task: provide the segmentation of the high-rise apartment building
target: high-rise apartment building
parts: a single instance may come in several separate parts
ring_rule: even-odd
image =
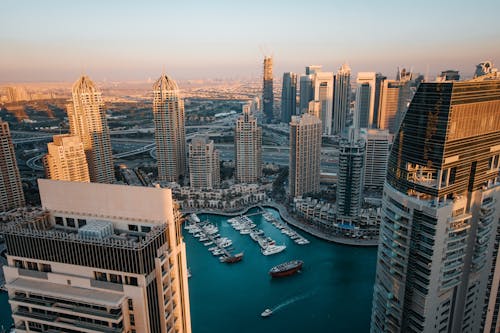
[[[273,61],[272,57],[265,57],[263,64],[264,65],[263,70],[263,112],[267,123],[273,121],[274,113],[273,115],[274,109],[273,76]]]
[[[0,118],[0,212],[6,211],[24,206],[25,202],[20,175],[16,159],[14,148],[11,137],[8,122],[3,122]]]
[[[206,136],[199,135],[194,137],[189,145],[189,160],[190,182],[191,187],[197,189],[211,189],[219,187],[220,183],[220,176],[219,153],[215,148],[213,140],[209,140]]]
[[[235,132],[235,176],[237,181],[243,183],[256,183],[262,175],[262,129],[258,126],[257,121],[251,114],[249,109],[244,106],[242,115],[239,118],[236,123]]]
[[[107,183],[111,183],[115,182],[111,142],[104,106],[101,94],[96,85],[87,76],[83,75],[73,84],[72,91],[72,103],[67,105],[67,111],[71,134],[79,137],[83,144],[89,170],[90,179],[92,182]]]
[[[296,106],[297,84],[297,74],[291,72],[287,72],[283,74],[282,92],[281,103],[281,122],[289,123],[292,115],[296,115]]]
[[[382,192],[387,170],[387,164],[391,140],[391,136],[387,130],[369,129],[362,129],[361,136],[364,140],[366,144],[365,152],[364,175],[364,189],[370,189]]]
[[[187,168],[186,159],[186,144],[184,103],[181,97],[177,83],[167,75],[163,74],[153,85],[153,112],[155,128],[155,138],[158,173],[158,180],[166,182],[179,182],[181,178],[186,175]]]
[[[307,193],[319,192],[320,176],[320,160],[322,133],[322,127],[321,120],[313,115],[307,113],[300,116],[293,116],[290,125],[290,158],[289,181],[289,191],[291,197],[299,197]]]
[[[384,191],[376,276],[373,302],[371,332],[498,332],[498,288],[499,274],[498,259],[500,204],[499,164],[500,152],[500,80],[474,80],[465,82],[421,83],[412,101],[396,136],[390,154]]]
[[[381,74],[373,72],[359,72],[357,79],[356,101],[354,123],[355,128],[359,129],[362,128],[377,128],[380,98],[380,92],[382,83],[385,78]]]
[[[339,163],[337,187],[336,201],[337,211],[337,216],[341,219],[345,219],[350,220],[359,217],[362,207],[363,195],[364,173],[366,144],[363,138],[358,137],[356,129],[351,128],[349,138],[341,138],[339,146]]]
[[[343,64],[338,70],[334,78],[334,92],[332,122],[332,134],[336,135],[340,135],[345,132],[346,128],[346,122],[347,116],[349,112],[350,102],[351,85],[350,84],[351,70],[348,64]]]
[[[64,134],[60,135],[55,135],[52,142],[47,144],[48,154],[44,156],[44,165],[47,179],[71,181],[89,182],[90,179],[87,162],[83,146],[83,144],[78,136]]]
[[[70,182],[39,179],[39,185],[42,207],[39,211],[24,212],[1,226],[7,248],[7,265],[3,268],[16,332],[113,332],[117,333],[180,332],[191,332],[185,245],[182,240],[180,226],[180,215],[176,210],[169,189],[76,182]]]
[[[320,114],[320,118],[322,122],[323,134],[327,135],[331,135],[332,130],[331,126],[332,126],[333,97],[333,92],[334,76],[332,72],[316,72],[314,75],[314,100],[319,102],[321,107]]]
[[[301,75],[300,78],[299,102],[299,110],[300,114],[308,113],[309,104],[314,98],[313,75],[305,74],[307,75]]]

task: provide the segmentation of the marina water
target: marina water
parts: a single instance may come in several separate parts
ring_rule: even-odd
[[[241,262],[233,264],[220,263],[199,240],[184,231],[184,239],[186,243],[188,262],[192,276],[189,280],[189,286],[192,326],[193,333],[232,332],[242,333],[267,332],[369,332],[371,303],[376,262],[376,248],[362,248],[337,245],[320,240],[300,231],[311,243],[307,245],[298,245],[258,214],[250,217],[265,234],[275,240],[278,245],[284,244],[288,247],[281,253],[269,256],[262,255],[258,244],[252,241],[249,235],[241,235],[227,223],[228,217],[200,214],[201,221],[208,220],[218,226],[221,236],[232,239],[235,252],[244,251],[244,257]],[[269,269],[275,265],[293,259],[299,259],[305,261],[302,271],[292,276],[272,280],[268,273]],[[0,325],[8,327],[11,322],[7,294],[0,292]],[[273,309],[273,315],[263,319],[260,315],[265,308]],[[272,209],[266,210],[279,219],[279,213]],[[252,209],[249,214],[258,211]]]

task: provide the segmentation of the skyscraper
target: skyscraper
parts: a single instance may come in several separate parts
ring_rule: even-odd
[[[185,124],[184,103],[180,96],[179,89],[175,81],[163,73],[162,76],[153,84],[153,112],[155,128],[155,137],[158,172],[158,178],[160,181],[173,182],[179,182],[181,177],[186,174],[186,147]]]
[[[500,150],[500,80],[434,83],[421,83],[411,103],[397,134],[390,154],[384,192],[371,327],[372,332],[494,332],[498,313],[498,266],[498,226],[500,215],[500,185],[498,181]]]
[[[361,135],[366,144],[365,154],[364,179],[364,189],[371,189],[382,192],[387,170],[387,163],[389,155],[389,149],[391,140],[391,136],[387,130],[369,129],[363,129]]]
[[[25,201],[19,171],[17,164],[14,148],[11,137],[8,122],[3,122],[0,118],[0,212],[7,211],[16,208],[22,207],[25,205]]]
[[[341,219],[345,219],[349,220],[359,217],[361,211],[363,196],[363,192],[366,143],[364,139],[357,137],[357,129],[351,128],[349,138],[341,138],[339,146],[339,163],[337,189],[336,201],[337,211],[337,216]]]
[[[200,189],[205,188],[211,189],[219,187],[220,183],[220,176],[219,153],[215,148],[213,140],[209,140],[206,136],[199,135],[194,137],[189,145],[189,160],[190,182],[192,188]]]
[[[332,72],[316,72],[314,75],[314,100],[320,102],[321,109],[320,112],[320,118],[322,122],[323,134],[327,135],[331,135],[332,118],[333,104],[333,86],[334,76]]]
[[[235,157],[236,161],[235,165],[236,181],[243,183],[256,183],[262,175],[262,154],[261,150],[262,142],[262,129],[258,126],[257,121],[250,113],[250,109],[244,106],[242,115],[239,118],[236,123],[235,132]]]
[[[309,102],[313,100],[314,98],[313,79],[313,75],[305,74],[307,75],[301,75],[300,78],[299,102],[299,110],[300,114],[308,113]]]
[[[32,211],[1,226],[7,248],[7,265],[3,268],[15,325],[18,331],[97,332],[136,333],[159,332],[191,332],[185,245],[180,234],[180,214],[176,211],[170,189],[76,182],[69,182],[40,179],[39,184],[42,207],[40,211]]]
[[[350,84],[351,70],[348,64],[343,64],[339,69],[336,74],[334,80],[334,93],[332,123],[332,134],[337,135],[341,135],[345,131],[346,127],[346,122],[347,116],[349,112],[350,102],[351,85]]]
[[[74,181],[89,182],[90,180],[87,161],[85,155],[83,144],[78,136],[64,134],[62,135],[55,135],[52,142],[47,145],[48,153],[44,158],[44,165],[47,178],[57,180]]]
[[[67,104],[67,111],[71,135],[75,135],[79,137],[83,144],[89,170],[90,179],[92,182],[107,183],[113,183],[115,180],[111,145],[109,129],[107,123],[106,114],[101,94],[97,87],[87,76],[83,75],[73,84],[72,91],[72,104]]]
[[[307,113],[300,116],[293,116],[290,125],[290,158],[289,181],[289,191],[291,197],[299,197],[307,193],[319,192],[320,176],[320,160],[322,133],[322,127],[321,120],[314,116]]]
[[[389,130],[390,133],[395,133],[397,122],[398,113],[400,105],[400,99],[403,98],[402,90],[405,83],[399,81],[391,80],[384,80],[383,84],[382,84],[380,101],[378,123],[378,128],[383,129]]]
[[[274,116],[273,112],[274,112],[273,106],[274,102],[273,83],[273,61],[272,57],[265,57],[263,65],[264,65],[263,72],[263,111],[266,121],[267,122],[271,122]]]
[[[354,123],[356,129],[365,128],[377,128],[380,93],[382,83],[385,78],[380,74],[373,72],[359,72],[357,79],[356,101]]]
[[[291,72],[287,72],[283,74],[282,96],[281,99],[281,122],[289,123],[291,119],[291,116],[296,114],[296,106],[297,84],[297,74]]]

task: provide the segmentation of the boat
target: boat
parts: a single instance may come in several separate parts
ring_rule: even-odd
[[[213,243],[213,241],[209,241],[207,242],[206,242],[202,245],[207,246],[214,244]]]
[[[200,221],[200,220],[196,214],[194,213],[193,212],[190,216],[193,222],[194,221],[195,223],[199,223]]]
[[[249,234],[253,231],[250,229],[245,229],[247,228],[240,230],[240,234],[244,235],[245,234]]]
[[[286,249],[286,246],[284,245],[270,245],[263,249],[261,250],[262,254],[267,256],[270,255],[279,253]]]
[[[224,256],[223,258],[223,262],[228,263],[235,263],[241,261],[243,257],[243,252],[230,256]]]
[[[273,277],[282,277],[291,275],[295,273],[301,269],[303,264],[303,261],[299,260],[293,260],[291,261],[285,262],[273,267],[269,270],[269,274]]]
[[[272,315],[273,311],[270,309],[265,309],[261,314],[262,317],[268,317]]]

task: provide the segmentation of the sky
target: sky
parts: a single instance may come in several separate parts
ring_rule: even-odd
[[[374,71],[381,72],[391,78],[395,76],[397,65],[411,68],[416,72],[433,76],[444,69],[458,69],[464,74],[472,74],[476,64],[483,60],[491,60],[500,68],[500,0],[484,0],[480,2],[457,0],[382,1],[356,0],[255,0],[239,1],[207,0],[203,1],[185,0],[144,1],[112,0],[63,1],[49,0],[2,0],[0,26],[0,82],[73,81],[83,72],[100,81],[145,80],[158,77],[163,71],[177,79],[232,78],[260,77],[262,70],[263,55],[272,55],[274,59],[274,77],[281,77],[284,71],[303,73],[305,65],[322,64],[325,71],[335,71],[344,62],[349,63],[354,73],[361,71]]]

